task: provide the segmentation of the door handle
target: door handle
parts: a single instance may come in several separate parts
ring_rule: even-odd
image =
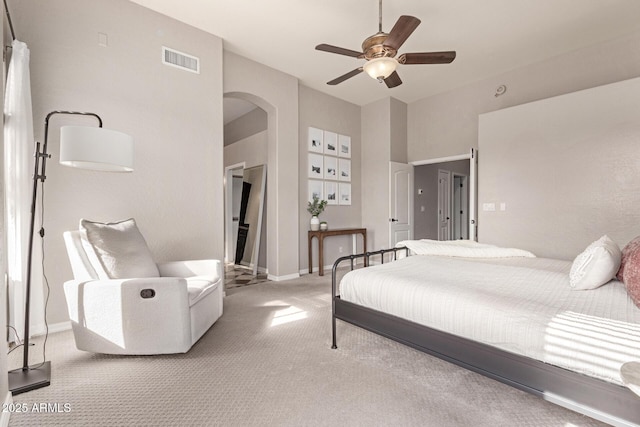
[[[399,222],[399,220],[394,218],[390,218],[389,221],[392,222]]]

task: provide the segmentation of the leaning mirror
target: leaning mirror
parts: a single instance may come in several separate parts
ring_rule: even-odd
[[[261,165],[255,167],[244,169],[243,173],[242,192],[238,222],[238,231],[235,258],[235,263],[246,266],[252,269],[254,275],[257,275],[260,243],[262,231],[262,223],[264,207],[266,180],[266,165]]]

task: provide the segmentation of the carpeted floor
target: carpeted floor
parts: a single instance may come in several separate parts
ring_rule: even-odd
[[[47,347],[48,359],[52,361],[52,384],[48,387],[15,396],[15,402],[28,411],[11,415],[10,426],[126,426],[130,425],[173,426],[199,425],[210,426],[549,426],[565,427],[602,425],[595,421],[494,381],[341,322],[338,326],[338,350],[330,350],[330,275],[320,278],[316,275],[285,282],[267,282],[252,286],[229,289],[225,300],[224,315],[187,354],[145,357],[126,357],[91,354],[75,350],[71,331],[51,335]],[[11,354],[10,368],[20,366],[20,359]],[[41,358],[39,345],[31,354]],[[50,408],[38,413],[34,408]]]

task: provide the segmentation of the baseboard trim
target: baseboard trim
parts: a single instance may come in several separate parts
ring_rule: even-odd
[[[10,421],[11,411],[7,410],[8,411],[2,411],[2,413],[0,417],[0,427],[8,427]],[[10,391],[8,391],[4,401],[4,405],[3,408],[10,408],[12,403],[13,403],[12,394]]]
[[[294,273],[292,274],[280,276],[270,275],[270,273],[267,277],[268,280],[275,281],[283,281],[295,279],[300,277],[300,273]]]
[[[309,272],[308,268],[302,269],[299,271],[300,275],[311,274],[316,273],[320,270],[319,269],[318,267],[313,267],[312,269],[312,273],[309,273]],[[331,270],[333,267],[332,263],[331,265],[326,265],[324,268],[324,272],[331,271]]]
[[[62,322],[48,325],[48,331],[50,334],[70,330],[72,329],[71,321],[65,321],[67,322]],[[44,335],[44,331],[43,333],[34,336],[43,335]]]

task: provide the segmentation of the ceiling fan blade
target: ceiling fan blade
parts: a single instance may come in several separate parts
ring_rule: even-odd
[[[334,46],[326,44],[318,44],[315,49],[317,50],[344,55],[354,57],[359,57],[363,55],[363,53],[348,49]]]
[[[402,15],[398,20],[392,29],[383,44],[398,50],[402,45],[418,26],[422,22],[417,18],[412,16]]]
[[[402,64],[444,64],[451,63],[456,57],[456,51],[445,51],[443,52],[434,52],[412,53],[407,53],[403,54],[398,57],[398,62]]]
[[[359,74],[363,71],[362,67],[355,69],[337,78],[326,83],[329,85],[336,85],[346,80]]]
[[[388,88],[393,88],[398,86],[402,84],[402,81],[396,71],[395,70],[392,74],[387,77],[384,81]]]

